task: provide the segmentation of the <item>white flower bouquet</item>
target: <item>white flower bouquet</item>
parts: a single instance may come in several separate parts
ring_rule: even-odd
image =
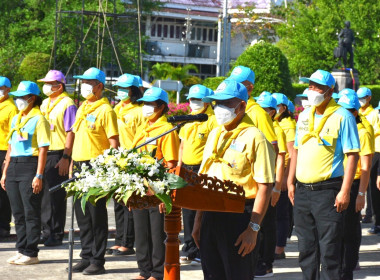
[[[81,199],[81,204],[83,213],[87,201],[95,205],[98,199],[107,197],[107,202],[112,198],[127,205],[128,200],[134,193],[141,196],[150,196],[154,195],[165,204],[167,213],[171,213],[172,203],[170,193],[171,190],[184,187],[187,183],[180,177],[171,173],[164,167],[161,160],[159,161],[146,152],[139,153],[135,150],[129,151],[122,148],[116,149],[112,149],[105,150],[103,154],[90,161],[91,168],[84,163],[81,167],[81,171],[74,173],[76,180],[64,186],[67,193],[67,197],[74,196],[74,200]]]

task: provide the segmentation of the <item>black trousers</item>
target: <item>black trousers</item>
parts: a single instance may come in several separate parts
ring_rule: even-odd
[[[380,226],[380,191],[377,189],[376,182],[378,174],[378,170],[380,162],[380,153],[375,152],[372,162],[372,169],[371,167],[369,186],[371,194],[371,198],[373,213],[375,216],[375,226]]]
[[[285,247],[287,242],[287,239],[289,232],[291,224],[290,213],[290,209],[291,205],[288,197],[288,193],[289,192],[285,191],[281,192],[279,200],[276,206],[276,216],[277,236],[277,240],[276,245],[279,247]]]
[[[82,212],[80,198],[75,203],[75,213],[80,232],[81,245],[82,249],[80,255],[82,259],[88,261],[92,264],[98,265],[100,266],[105,264],[105,253],[107,245],[108,229],[108,218],[106,204],[106,198],[101,198],[97,202],[95,207],[91,203],[87,202],[85,206],[85,214]],[[88,164],[88,162],[74,162],[75,167],[79,170],[82,163]]]
[[[140,275],[146,277],[144,278],[154,277],[158,279],[163,279],[164,273],[165,251],[165,241],[166,235],[164,231],[164,214],[160,214],[158,207],[154,207],[152,208],[139,210],[135,209],[133,211],[135,234],[136,256],[138,267],[140,271]]]
[[[342,240],[343,236],[343,213],[338,213],[334,206],[335,198],[339,191],[341,183],[330,184],[331,188],[317,191],[311,191],[298,187],[298,182],[295,193],[294,216],[295,229],[298,237],[299,263],[305,280],[320,279],[339,279],[339,272]]]
[[[60,176],[58,168],[55,168],[56,165],[62,157],[63,153],[63,150],[59,151],[49,151],[47,157],[44,175],[44,181],[46,187],[42,199],[42,213],[41,217],[42,227],[42,235],[47,238],[51,235],[54,238],[58,240],[62,240],[64,236],[64,230],[66,218],[66,210],[67,206],[66,195],[64,188],[62,188],[52,193],[49,192],[49,189],[59,184],[68,179],[68,176]]]
[[[4,230],[8,232],[10,231],[11,214],[11,208],[8,196],[6,191],[4,191],[0,186],[0,229]],[[0,151],[0,170],[2,175],[3,169],[3,163],[5,159],[7,151]]]
[[[186,256],[191,259],[198,258],[200,258],[200,252],[192,236],[192,232],[194,224],[196,212],[196,210],[192,210],[184,208],[182,208],[183,223],[184,231],[184,246],[182,247],[182,251],[185,252]],[[200,165],[189,165],[183,164],[183,167],[197,173],[199,172]]]
[[[41,227],[41,207],[42,191],[38,194],[33,194],[32,183],[37,171],[38,157],[15,157],[17,158],[12,158],[6,174],[6,189],[11,205],[14,217],[17,237],[16,247],[21,254],[31,257],[37,257],[39,250],[38,245]],[[20,163],[16,161],[20,159]]]
[[[246,204],[244,213],[203,212],[201,228],[200,245],[202,268],[205,280],[212,280],[216,279],[221,280],[252,280],[254,276],[255,266],[254,258],[255,252],[258,252],[257,245],[254,251],[243,257],[237,253],[240,246],[235,246],[235,243],[242,232],[247,229],[251,217],[252,211],[253,203]],[[260,244],[258,239],[256,244]]]
[[[359,189],[360,179],[356,180],[355,179],[351,188],[350,197],[350,202],[348,207],[344,214],[343,227],[342,257],[341,268],[341,276],[340,280],[353,280],[353,272],[356,266],[359,259],[359,252],[361,241],[361,222],[360,224],[361,217],[361,213],[355,211],[356,205],[356,201]]]
[[[133,214],[128,208],[114,201],[114,207],[116,227],[116,231],[115,244],[116,246],[120,246],[128,248],[133,248],[135,239],[134,225]]]
[[[259,258],[258,263],[264,263],[268,268],[272,268],[274,260],[275,249],[276,245],[276,207],[272,207],[269,203],[267,211],[262,222],[261,227],[259,234],[261,234],[260,243],[258,243],[259,247]]]

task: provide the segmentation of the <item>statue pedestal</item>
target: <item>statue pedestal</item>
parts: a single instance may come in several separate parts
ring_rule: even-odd
[[[331,73],[335,79],[336,81],[334,92],[338,92],[337,93],[345,88],[349,88],[354,90],[357,91],[359,87],[360,83],[359,82],[359,74],[357,70],[353,68],[352,73],[350,70],[342,69],[334,69]]]

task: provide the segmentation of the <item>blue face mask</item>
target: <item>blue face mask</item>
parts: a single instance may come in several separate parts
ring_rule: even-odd
[[[122,101],[128,100],[130,98],[129,95],[129,90],[127,89],[123,89],[122,88],[118,89],[118,90],[116,98]]]

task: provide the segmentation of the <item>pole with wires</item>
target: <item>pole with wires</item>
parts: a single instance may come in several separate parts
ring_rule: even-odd
[[[141,15],[140,0],[137,0],[137,4],[138,20],[138,31],[139,49],[139,55],[140,73],[140,77],[143,77],[143,66],[142,49],[142,44],[141,27]]]

